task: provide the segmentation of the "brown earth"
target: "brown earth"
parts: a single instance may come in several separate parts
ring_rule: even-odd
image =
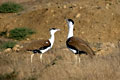
[[[56,28],[60,28],[61,30],[62,31],[56,33],[55,36],[55,43],[53,47],[50,51],[45,53],[43,56],[43,63],[40,63],[38,55],[35,56],[33,60],[33,64],[30,63],[30,53],[16,52],[11,52],[7,53],[1,52],[0,55],[0,72],[1,76],[8,74],[12,74],[13,78],[17,80],[119,80],[120,78],[120,53],[119,55],[120,44],[118,44],[118,43],[120,39],[119,33],[120,35],[120,1],[118,0],[103,0],[101,1],[95,0],[44,0],[21,0],[20,3],[24,6],[25,10],[21,12],[17,13],[7,13],[9,14],[0,13],[0,32],[7,30],[9,31],[10,30],[16,27],[28,27],[33,29],[37,32],[29,38],[31,39],[29,40],[48,38],[50,37],[49,32],[49,28],[55,27]],[[97,55],[92,59],[88,58],[90,57],[82,56],[81,59],[81,63],[80,63],[76,65],[74,61],[75,61],[75,59],[74,54],[67,49],[65,43],[68,31],[68,30],[65,19],[67,19],[68,18],[72,18],[75,22],[75,30],[74,32],[75,36],[80,37],[87,41],[96,52],[96,54],[100,54],[101,55]],[[20,42],[20,45],[21,44],[28,41],[26,40]],[[19,0],[13,0],[16,1],[19,3]],[[7,79],[10,80],[14,80],[12,79]],[[11,73],[14,72],[15,70],[15,73]]]

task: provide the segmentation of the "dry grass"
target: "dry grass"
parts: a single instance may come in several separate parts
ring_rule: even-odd
[[[119,80],[120,78],[120,51],[116,50],[114,50],[111,54],[109,50],[107,50],[109,54],[99,56],[95,56],[93,59],[89,59],[91,58],[85,56],[81,57],[81,63],[80,63],[76,65],[75,63],[75,59],[74,54],[72,54],[69,50],[64,47],[67,35],[68,29],[65,20],[65,18],[72,18],[75,22],[75,36],[83,38],[85,41],[85,39],[89,42],[98,42],[102,43],[109,42],[113,42],[119,40],[120,40],[119,34],[120,34],[119,25],[120,27],[119,21],[120,23],[120,11],[119,7],[120,2],[116,0],[110,1],[112,0],[95,1],[97,0],[69,0],[71,1],[66,0],[39,0],[35,0],[39,2],[35,2],[27,3],[24,5],[30,9],[24,11],[24,12],[17,14],[0,14],[0,27],[1,25],[0,31],[10,30],[18,26],[28,26],[33,29],[37,30],[37,33],[30,38],[33,39],[39,39],[37,38],[44,39],[44,38],[48,39],[49,35],[48,29],[52,27],[60,28],[62,30],[54,35],[56,36],[54,47],[51,51],[48,52],[43,55],[43,63],[40,63],[39,56],[39,55],[34,56],[33,58],[33,62],[31,65],[30,60],[30,54],[28,53],[19,52],[19,53],[15,52],[7,53],[0,53],[0,80]],[[76,18],[77,14],[78,14],[82,15],[80,17]],[[97,44],[97,47],[100,48],[100,44]],[[58,4],[58,1],[61,3],[62,4]]]
[[[77,64],[74,63],[75,59],[73,54],[66,49],[59,49],[53,48],[52,50],[43,55],[43,63],[40,63],[39,56],[39,55],[34,56],[33,58],[33,62],[31,65],[30,60],[30,54],[28,53],[7,53],[1,53],[0,56],[0,79],[5,80],[7,80],[10,75],[12,78],[10,77],[9,80],[119,80],[120,78],[120,55],[119,51],[118,51],[114,53],[108,54],[104,56],[96,56],[92,59],[88,58],[90,57],[82,56],[81,59],[81,63]],[[7,75],[8,77],[4,77]]]

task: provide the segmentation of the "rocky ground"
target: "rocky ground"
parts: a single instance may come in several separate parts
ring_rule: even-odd
[[[17,13],[7,13],[9,14],[0,13],[0,32],[7,30],[8,31],[16,27],[28,27],[35,30],[36,32],[37,33],[28,38],[30,39],[24,40],[19,42],[18,45],[32,40],[39,39],[48,38],[50,37],[49,32],[49,28],[55,27],[56,28],[60,28],[61,30],[62,31],[56,33],[55,36],[55,43],[52,49],[48,52],[43,55],[43,63],[40,63],[39,59],[39,55],[36,55],[33,60],[33,64],[30,63],[30,54],[32,53],[24,52],[16,52],[12,50],[11,50],[0,52],[0,72],[1,76],[8,74],[13,76],[12,77],[16,80],[119,80],[120,78],[120,50],[119,52],[120,46],[120,35],[119,37],[120,31],[120,1],[118,0],[101,0],[103,1],[95,0],[42,0],[19,0],[12,0],[23,5],[25,9],[24,11]],[[75,63],[75,59],[74,54],[67,49],[65,43],[68,31],[68,27],[67,27],[65,19],[67,19],[68,18],[72,18],[75,22],[75,26],[74,35],[83,39],[89,43],[92,48],[96,53],[96,56],[92,59],[86,56],[82,56],[81,59],[81,63],[80,63],[76,65]],[[2,0],[1,3],[4,1],[6,0]],[[12,80],[14,79],[9,79]]]

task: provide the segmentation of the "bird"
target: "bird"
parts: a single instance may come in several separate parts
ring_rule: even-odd
[[[82,39],[78,37],[74,37],[73,33],[74,27],[74,21],[71,19],[66,19],[66,20],[68,27],[69,31],[68,29],[68,34],[67,38],[66,43],[67,48],[74,53],[76,57],[76,61],[77,63],[77,60],[79,59],[79,64],[80,62],[80,56],[82,54],[90,55],[91,58],[94,54],[95,55],[94,51],[92,49],[88,44],[87,42]],[[79,57],[79,58],[78,57],[77,59],[78,56],[77,55],[79,55]]]
[[[44,39],[31,41],[31,42],[24,45],[21,50],[24,51],[30,51],[34,53],[32,54],[31,55],[31,64],[32,62],[33,56],[38,53],[39,55],[40,53],[40,59],[42,63],[42,57],[43,53],[44,53],[51,49],[54,43],[55,38],[54,40],[55,37],[54,36],[55,32],[60,31],[60,29],[54,28],[50,28],[50,31],[49,29],[51,37],[48,39]]]

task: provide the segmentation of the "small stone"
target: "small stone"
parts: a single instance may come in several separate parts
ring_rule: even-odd
[[[48,3],[47,6],[51,6],[51,3]]]
[[[12,49],[10,48],[8,48],[3,51],[5,52],[11,52]]]
[[[45,22],[48,23],[47,19]]]
[[[13,51],[17,51],[20,50],[16,47],[12,48]]]
[[[76,18],[79,18],[81,15],[79,12],[76,16]]]
[[[74,7],[78,6],[76,5],[78,4],[73,4]]]
[[[112,17],[114,14],[115,13],[112,13]]]
[[[109,4],[106,4],[106,9],[109,9]]]
[[[68,7],[66,6],[65,4],[63,7],[64,9]]]
[[[79,7],[81,9],[84,7]]]
[[[82,31],[81,33],[83,34],[86,33]]]
[[[18,20],[14,20],[14,23],[18,22],[16,21]]]
[[[63,40],[60,40],[61,43]]]
[[[51,10],[52,14],[54,11],[55,10]]]
[[[18,45],[13,46],[19,48],[21,47],[21,46],[17,44]]]
[[[20,45],[16,45],[11,49],[14,51],[19,51],[21,47]]]
[[[26,40],[31,40],[28,38],[26,38]]]

